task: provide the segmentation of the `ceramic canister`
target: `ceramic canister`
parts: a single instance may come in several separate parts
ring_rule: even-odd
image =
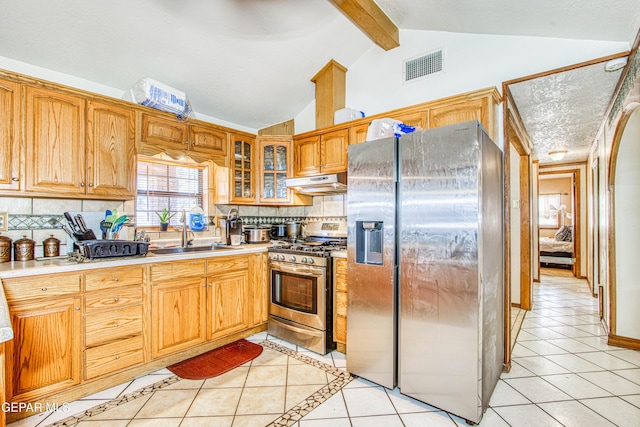
[[[6,236],[0,235],[0,262],[7,262],[11,261],[12,239]]]
[[[29,239],[26,235],[21,239],[14,241],[14,261],[26,261],[34,259],[35,241]]]

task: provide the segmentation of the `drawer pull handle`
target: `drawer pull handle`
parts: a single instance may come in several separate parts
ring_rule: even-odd
[[[115,323],[117,324],[114,324],[114,327],[117,327],[115,328],[119,327],[119,324]]]
[[[47,290],[46,286],[45,288],[44,286],[41,290],[44,292],[48,291]]]
[[[114,300],[114,302],[118,302],[119,301],[119,297],[115,297]]]
[[[117,277],[113,279],[115,282],[118,282],[119,280]]]
[[[116,360],[120,359],[119,358],[119,355],[115,355],[114,358]]]

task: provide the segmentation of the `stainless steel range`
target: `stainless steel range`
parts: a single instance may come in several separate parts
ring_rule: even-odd
[[[278,241],[269,250],[270,300],[268,330],[271,335],[281,338],[318,353],[325,354],[334,348],[332,316],[333,308],[332,260],[330,255],[333,251],[346,249],[346,221],[315,221],[307,224],[305,231],[306,236],[303,242],[299,239],[294,242]]]

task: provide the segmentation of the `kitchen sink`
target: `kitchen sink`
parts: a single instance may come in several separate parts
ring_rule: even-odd
[[[150,248],[149,251],[154,254],[171,254],[184,253],[206,251],[217,251],[222,250],[237,249],[237,247],[216,246],[208,245],[202,246],[177,247],[155,248]]]

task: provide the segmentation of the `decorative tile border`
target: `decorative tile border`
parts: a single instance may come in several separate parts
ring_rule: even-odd
[[[347,372],[302,354],[269,341],[264,341],[260,344],[267,348],[271,348],[285,354],[290,357],[320,369],[336,377],[335,379],[308,397],[302,402],[295,406],[272,422],[266,427],[279,427],[292,426],[343,388],[355,378]]]
[[[67,224],[63,215],[28,215],[10,214],[8,221],[8,230],[24,230],[47,229],[56,229],[61,228],[63,224]]]
[[[291,426],[339,391],[355,378],[347,372],[270,341],[266,340],[260,343],[263,347],[275,350],[297,360],[322,370],[336,378],[291,409],[270,423],[267,427],[280,427]],[[123,396],[92,408],[79,415],[71,416],[50,425],[52,427],[65,427],[74,426],[81,422],[89,419],[108,410],[154,392],[182,380],[177,376],[172,376]]]
[[[255,225],[280,224],[285,223],[289,221],[301,221],[305,222],[326,221],[347,221],[347,217],[269,217],[247,216],[242,216],[243,224],[250,225]]]

